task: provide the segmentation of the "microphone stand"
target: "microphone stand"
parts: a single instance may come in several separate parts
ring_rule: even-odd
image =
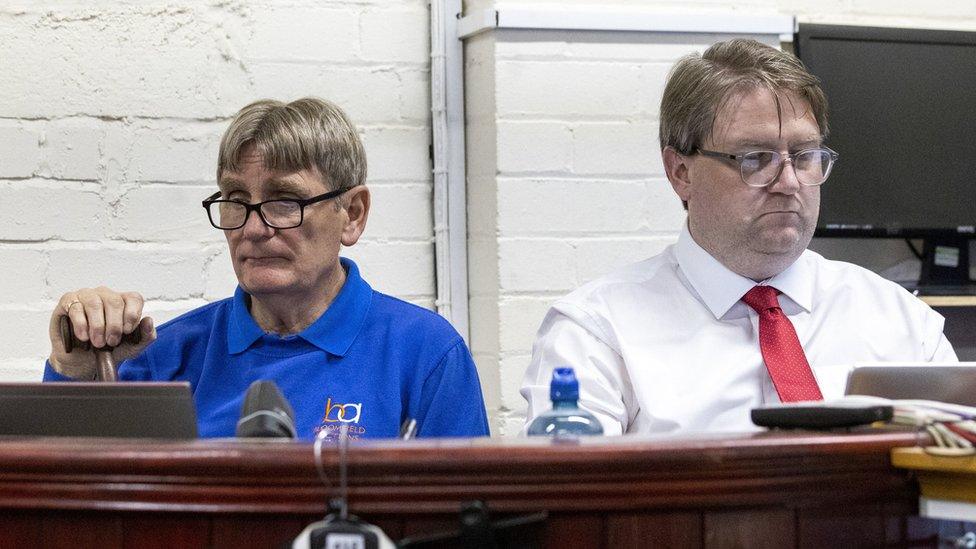
[[[292,549],[324,549],[338,545],[366,549],[394,549],[395,545],[380,528],[360,520],[348,512],[348,448],[349,442],[348,425],[344,424],[339,429],[338,451],[339,463],[339,477],[338,496],[328,500],[328,513],[324,520],[313,523],[306,527],[292,543]],[[326,431],[322,429],[316,436],[313,448],[317,472],[324,485],[330,488],[322,459],[321,447]]]

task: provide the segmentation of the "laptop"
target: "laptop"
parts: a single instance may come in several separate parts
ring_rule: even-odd
[[[79,382],[51,382],[47,383],[0,383],[0,435],[98,437],[167,439],[192,439],[197,437],[196,411],[188,382],[135,382],[101,383]]]
[[[962,362],[958,363],[856,363],[848,376],[845,395],[867,395],[899,400],[910,399],[931,400],[976,407],[976,362]]]

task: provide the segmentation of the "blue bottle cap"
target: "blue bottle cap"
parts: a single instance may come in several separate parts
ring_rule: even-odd
[[[550,397],[552,401],[563,400],[570,400],[577,401],[579,397],[579,384],[572,367],[562,367],[554,369],[550,389]]]

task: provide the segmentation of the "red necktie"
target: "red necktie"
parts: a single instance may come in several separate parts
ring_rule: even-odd
[[[761,352],[768,371],[781,401],[786,402],[817,400],[824,400],[798,339],[796,332],[790,320],[781,310],[777,296],[781,292],[770,286],[755,286],[744,295],[742,300],[759,314],[759,336]]]

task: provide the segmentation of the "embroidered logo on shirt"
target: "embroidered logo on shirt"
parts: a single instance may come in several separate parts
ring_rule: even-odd
[[[340,422],[343,423],[358,423],[361,416],[362,407],[362,403],[353,403],[343,404],[337,403],[333,404],[330,396],[326,404],[323,422],[330,423]]]
[[[339,430],[341,425],[348,425],[348,436],[353,439],[357,439],[361,437],[365,434],[365,428],[358,424],[362,416],[362,403],[333,403],[330,396],[328,398],[325,407],[324,415],[319,426],[315,430],[316,435],[322,431],[326,431],[325,439],[335,439],[339,437]]]

